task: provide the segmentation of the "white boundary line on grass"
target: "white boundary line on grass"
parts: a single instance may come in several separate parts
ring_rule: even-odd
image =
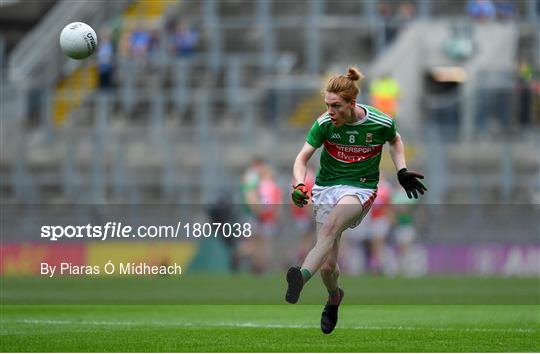
[[[2,319],[0,323],[19,323],[32,324],[55,325],[74,325],[78,324],[83,325],[106,326],[145,326],[149,325],[169,327],[226,327],[249,328],[279,328],[302,329],[311,329],[320,328],[316,325],[294,324],[280,324],[248,322],[226,322],[204,323],[194,323],[184,322],[186,323],[159,321],[143,322],[121,321],[93,321],[85,320],[81,321],[61,320],[35,319],[20,319],[8,320]],[[407,326],[372,326],[368,325],[352,326],[342,326],[338,325],[339,328],[346,329],[368,330],[379,331],[387,330],[396,331],[426,331],[449,332],[476,332],[499,333],[533,333],[537,331],[533,329],[521,328],[497,329],[499,328],[434,328]]]

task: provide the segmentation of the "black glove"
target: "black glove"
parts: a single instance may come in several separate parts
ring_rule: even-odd
[[[405,190],[409,199],[412,199],[412,195],[416,199],[418,199],[418,193],[423,195],[427,188],[417,179],[424,179],[424,176],[421,174],[413,171],[409,171],[405,168],[398,171],[397,175],[399,182]]]

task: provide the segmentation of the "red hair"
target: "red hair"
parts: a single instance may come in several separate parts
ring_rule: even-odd
[[[364,76],[358,69],[354,67],[349,67],[347,75],[336,75],[330,78],[327,84],[325,91],[328,93],[335,93],[347,102],[350,102],[357,97],[360,91],[359,87],[360,83]]]

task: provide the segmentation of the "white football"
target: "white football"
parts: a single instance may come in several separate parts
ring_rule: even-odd
[[[74,59],[84,59],[90,56],[96,51],[98,43],[97,37],[95,31],[88,25],[82,22],[73,22],[64,27],[60,35],[60,45],[64,53],[68,56]]]

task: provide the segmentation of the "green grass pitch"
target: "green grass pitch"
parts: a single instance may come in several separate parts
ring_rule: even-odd
[[[321,306],[309,305],[146,305],[34,306],[13,305],[4,307],[2,315],[2,350],[12,352],[20,351],[87,352],[101,351],[172,352],[230,352],[363,352],[410,352],[523,352],[540,350],[538,316],[539,306],[524,306],[466,305],[462,306],[416,305],[343,305],[339,325],[331,335],[323,335],[318,327]]]
[[[60,278],[48,280],[40,278],[2,278],[0,329],[0,349],[5,352],[292,352],[540,352],[540,306],[538,302],[540,291],[538,279],[500,279],[439,277],[416,279],[358,278],[342,278],[347,293],[336,329],[331,335],[323,335],[318,327],[324,297],[319,278],[310,283],[298,305],[283,304],[284,286],[282,276],[257,278],[251,277],[221,277],[195,276],[183,278],[93,279]]]

